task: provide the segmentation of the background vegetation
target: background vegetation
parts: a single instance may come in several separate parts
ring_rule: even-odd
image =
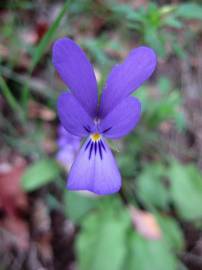
[[[200,1],[191,1],[103,0],[49,1],[7,0],[0,3],[0,140],[0,269],[20,269],[37,270],[41,269],[72,270],[198,270],[202,269],[202,145],[202,6]],[[154,48],[158,56],[158,68],[148,83],[136,92],[143,105],[143,114],[139,125],[127,138],[112,145],[123,177],[123,188],[119,194],[105,197],[96,197],[88,193],[68,192],[65,188],[66,174],[78,149],[78,143],[74,144],[67,138],[65,154],[67,160],[65,166],[61,166],[61,160],[58,156],[64,148],[59,142],[62,136],[56,113],[56,100],[64,85],[54,70],[51,60],[51,47],[53,40],[63,36],[69,36],[84,48],[95,67],[96,74],[101,89],[108,72],[114,64],[122,60],[132,48],[145,44]]]

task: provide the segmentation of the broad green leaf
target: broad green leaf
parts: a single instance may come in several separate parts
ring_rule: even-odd
[[[131,15],[132,17],[132,14],[135,14],[134,10],[131,8],[132,7],[126,4],[120,4],[118,5],[113,5],[111,8],[112,13],[113,11],[113,15],[117,15],[118,18],[127,17]]]
[[[162,122],[169,119],[175,119],[177,112],[177,108],[179,107],[181,100],[179,93],[177,91],[173,91],[167,95],[163,95],[157,100],[153,100],[152,104],[151,105],[146,111],[145,116],[147,123],[148,126],[152,128],[157,126]]]
[[[186,4],[182,4],[177,7],[176,10],[175,14],[180,17],[184,19],[197,19],[202,20],[202,5],[201,5],[194,3],[184,3]]]
[[[126,153],[121,153],[115,158],[117,158],[118,164],[120,169],[122,173],[122,176],[127,177],[129,178],[134,176],[135,170],[135,166],[134,162],[135,162],[133,158],[132,158],[130,154]]]
[[[179,225],[178,224],[174,219],[168,216],[164,216],[159,214],[156,214],[156,217],[161,228],[163,233],[163,236],[168,245],[170,246],[172,250],[178,252],[182,250],[184,246],[184,240],[182,232]]]
[[[177,261],[175,255],[171,253],[171,252],[168,245],[167,244],[163,239],[159,240],[148,240],[132,231],[130,235],[129,235],[129,245],[130,250],[129,251],[129,255],[127,261],[127,265],[128,266],[123,269],[132,270],[154,270],[152,269],[159,270],[177,270]]]
[[[79,270],[123,270],[123,262],[127,252],[126,247],[126,237],[128,228],[130,221],[128,212],[118,209],[112,204],[112,208],[108,203],[108,208],[105,203],[100,210],[88,216],[85,220],[81,231],[77,238],[76,247],[77,254],[79,267]]]
[[[60,169],[58,165],[54,160],[48,159],[42,159],[44,160],[40,160],[35,163],[31,165],[26,169],[24,174],[22,177],[22,187],[25,191],[30,192],[35,190],[45,185],[54,180],[59,175],[60,171]]]
[[[31,73],[40,60],[44,52],[52,40],[52,39],[58,28],[62,19],[64,16],[65,15],[70,3],[71,3],[71,0],[67,1],[66,1],[63,7],[59,13],[55,20],[52,24],[49,29],[43,37],[39,44],[34,50],[30,71]]]
[[[164,25],[178,29],[181,29],[183,27],[183,23],[176,18],[171,16],[167,17],[166,17],[163,22],[164,24]]]
[[[197,219],[202,218],[202,175],[197,168],[193,165],[188,165],[186,166],[176,162],[173,162],[172,166],[168,172],[171,184],[170,191],[171,189],[171,194],[174,204],[179,215],[183,218],[187,220],[193,220]]]
[[[165,168],[159,163],[153,163],[155,164],[148,165],[144,168],[142,172],[139,176],[137,180],[137,192],[138,196],[142,202],[148,206],[153,206],[158,207],[163,209],[167,209],[168,205],[169,197],[169,193],[162,178],[165,174]]]
[[[67,217],[71,219],[74,223],[79,223],[82,219],[87,213],[98,205],[98,199],[87,194],[76,192],[65,191],[64,194],[64,199],[65,213]]]

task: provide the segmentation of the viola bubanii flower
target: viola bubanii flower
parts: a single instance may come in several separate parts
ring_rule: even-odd
[[[121,176],[112,153],[106,141],[107,138],[114,139],[118,139],[128,134],[137,124],[140,118],[141,112],[141,105],[137,98],[130,96],[144,81],[148,79],[155,69],[157,60],[154,51],[150,48],[143,46],[133,49],[123,63],[114,66],[109,74],[99,102],[98,101],[98,90],[95,76],[93,68],[82,49],[72,40],[65,37],[56,41],[53,46],[53,64],[64,82],[71,91],[66,91],[61,94],[58,99],[58,112],[61,123],[66,130],[70,133],[81,138],[87,137],[70,170],[68,179],[67,188],[70,190],[87,190],[102,195],[114,193],[119,191],[121,187]]]
[[[57,139],[58,151],[56,157],[56,158],[61,165],[69,171],[72,165],[76,155],[77,154],[80,147],[80,141],[81,141],[80,137],[76,136],[73,135],[66,130],[65,130],[63,126],[60,125],[58,129],[58,141]]]

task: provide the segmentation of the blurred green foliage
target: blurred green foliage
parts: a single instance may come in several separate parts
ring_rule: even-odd
[[[22,179],[22,187],[24,191],[29,192],[36,190],[45,185],[53,180],[58,176],[60,172],[58,164],[53,160],[51,159],[41,159],[27,168],[24,173]]]
[[[0,126],[3,130],[2,136],[8,146],[34,161],[27,169],[22,179],[22,188],[28,192],[36,190],[54,180],[63,194],[63,210],[67,218],[80,227],[75,246],[78,270],[135,270],[168,270],[187,269],[181,263],[178,256],[183,251],[185,244],[183,232],[180,223],[186,221],[195,226],[198,221],[202,221],[202,181],[201,172],[195,164],[183,164],[175,159],[166,149],[166,140],[162,135],[162,126],[169,125],[182,135],[186,131],[187,125],[183,109],[183,97],[178,84],[170,78],[170,74],[157,74],[150,83],[141,87],[135,95],[141,100],[143,112],[141,122],[134,132],[127,137],[123,142],[117,142],[119,150],[116,154],[123,178],[123,188],[121,196],[116,195],[106,198],[90,197],[86,194],[67,192],[60,175],[64,175],[64,171],[55,163],[54,158],[47,158],[41,147],[41,143],[48,133],[43,125],[43,121],[38,119],[30,122],[27,115],[29,99],[39,99],[50,108],[55,110],[57,92],[50,78],[54,71],[50,60],[51,42],[58,37],[66,35],[75,37],[86,50],[99,72],[100,77],[100,89],[104,82],[107,74],[113,64],[123,58],[122,54],[126,52],[131,45],[144,43],[154,48],[161,60],[165,62],[170,56],[182,59],[189,56],[187,48],[190,42],[194,42],[198,33],[187,27],[187,22],[191,20],[202,21],[202,6],[194,2],[160,6],[154,1],[149,1],[149,5],[134,8],[129,4],[117,4],[113,1],[106,1],[80,0],[78,1],[65,1],[46,33],[37,45],[23,44],[18,35],[24,21],[14,12],[10,13],[6,24],[1,25],[1,38],[9,43],[9,55],[7,60],[0,59],[0,82],[1,94],[5,99],[12,112],[13,119],[8,124],[2,113]],[[129,205],[152,213],[161,229],[162,237],[157,240],[148,239],[140,234],[133,225],[129,210]],[[32,58],[23,76],[15,70],[20,60],[19,51],[23,49]],[[10,1],[13,3],[3,7],[14,11],[16,7],[22,11],[29,10],[36,10],[35,4],[28,1]],[[42,64],[42,70],[47,70],[46,84],[40,87],[34,83],[34,74]],[[93,24],[87,20],[92,20],[96,16],[104,25],[104,31],[92,34],[86,30]],[[75,25],[79,19],[84,19],[84,25]],[[20,127],[20,131],[15,128],[16,122]],[[179,30],[183,38],[183,43],[179,37]]]
[[[142,6],[136,10],[131,9],[131,6],[125,4],[119,5],[112,7],[112,11],[118,21],[121,16],[126,19],[122,22],[125,23],[129,29],[134,30],[138,32],[143,42],[147,44],[156,49],[160,57],[166,57],[166,46],[171,45],[171,51],[181,57],[185,57],[185,52],[183,48],[179,42],[177,37],[176,32],[170,31],[165,31],[165,28],[168,27],[172,29],[180,29],[186,27],[185,24],[187,19],[195,19],[202,20],[202,7],[196,4],[191,3],[176,5],[167,5],[160,7],[154,2],[150,2],[147,7]]]

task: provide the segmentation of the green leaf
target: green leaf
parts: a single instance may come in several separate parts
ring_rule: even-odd
[[[177,111],[178,108],[181,103],[181,98],[177,90],[173,90],[173,91],[167,94],[166,93],[160,97],[161,98],[157,100],[153,100],[151,106],[147,107],[147,109],[145,113],[145,116],[147,121],[147,125],[152,128],[156,127],[157,126],[162,122],[169,119],[175,119],[178,112]]]
[[[43,159],[31,165],[26,169],[24,174],[22,177],[22,187],[25,191],[30,192],[35,190],[47,184],[52,181],[59,175],[60,171],[60,169],[58,165],[54,160],[48,159]]]
[[[121,209],[117,209],[112,203],[112,206],[104,204],[101,209],[97,212],[90,215],[84,221],[82,229],[77,239],[76,245],[76,249],[79,263],[79,270],[123,270],[123,262],[126,255],[126,247],[125,243],[127,232],[128,227],[130,222],[129,214]]]
[[[178,224],[174,219],[168,216],[164,216],[159,214],[156,214],[156,217],[161,228],[163,232],[163,236],[165,240],[170,247],[173,251],[178,252],[182,250],[184,246],[184,240],[182,232],[179,225]]]
[[[65,191],[64,194],[64,199],[65,213],[67,217],[71,219],[74,223],[78,224],[87,213],[98,205],[98,201],[96,197],[90,197],[90,195],[77,192],[73,192]]]
[[[135,162],[133,158],[132,158],[130,154],[126,153],[121,153],[115,158],[117,158],[118,164],[120,169],[122,173],[122,176],[127,177],[127,178],[134,177],[135,170],[136,168],[135,169],[135,164],[134,164]]]
[[[158,86],[159,88],[163,95],[164,94],[169,94],[169,92],[171,88],[171,82],[167,77],[161,76],[158,80]]]
[[[176,18],[174,17],[168,16],[170,17],[166,17],[163,22],[164,24],[164,25],[178,29],[181,29],[183,27],[183,23]]]
[[[154,28],[150,28],[148,27],[144,29],[144,41],[153,48],[154,48],[157,53],[160,57],[164,57],[166,53],[165,48],[165,44],[164,35],[159,32],[159,31]]]
[[[201,5],[194,3],[184,3],[186,4],[182,4],[177,7],[175,14],[180,17],[184,19],[195,19],[202,20],[202,5]]]
[[[169,193],[163,181],[162,177],[165,173],[164,174],[165,168],[159,163],[153,163],[155,164],[147,165],[139,176],[137,180],[137,194],[141,201],[149,207],[152,206],[158,207],[163,209],[167,209],[168,207],[169,197]]]
[[[131,232],[129,240],[130,250],[129,256],[127,262],[128,266],[124,269],[131,270],[137,269],[140,270],[149,270],[153,269],[158,270],[176,270],[177,268],[177,261],[175,255],[171,253],[171,252],[167,244],[163,239],[161,240],[149,240],[133,232]]]
[[[129,15],[134,13],[134,10],[131,8],[132,7],[126,4],[120,4],[118,5],[113,5],[111,8],[112,13],[113,11],[113,15],[117,15],[118,18],[126,17],[129,16]]]
[[[44,52],[52,40],[52,39],[58,28],[62,19],[66,13],[67,10],[71,1],[71,0],[67,1],[66,2],[61,10],[55,20],[52,24],[49,29],[43,37],[40,42],[38,46],[35,48],[30,69],[30,73],[31,73],[40,60]]]
[[[173,162],[169,171],[167,172],[170,178],[171,184],[170,190],[171,188],[171,195],[175,206],[179,216],[187,220],[193,220],[197,219],[202,218],[202,213],[201,209],[202,201],[202,176],[200,171],[193,165],[189,165],[185,166],[177,162]]]

